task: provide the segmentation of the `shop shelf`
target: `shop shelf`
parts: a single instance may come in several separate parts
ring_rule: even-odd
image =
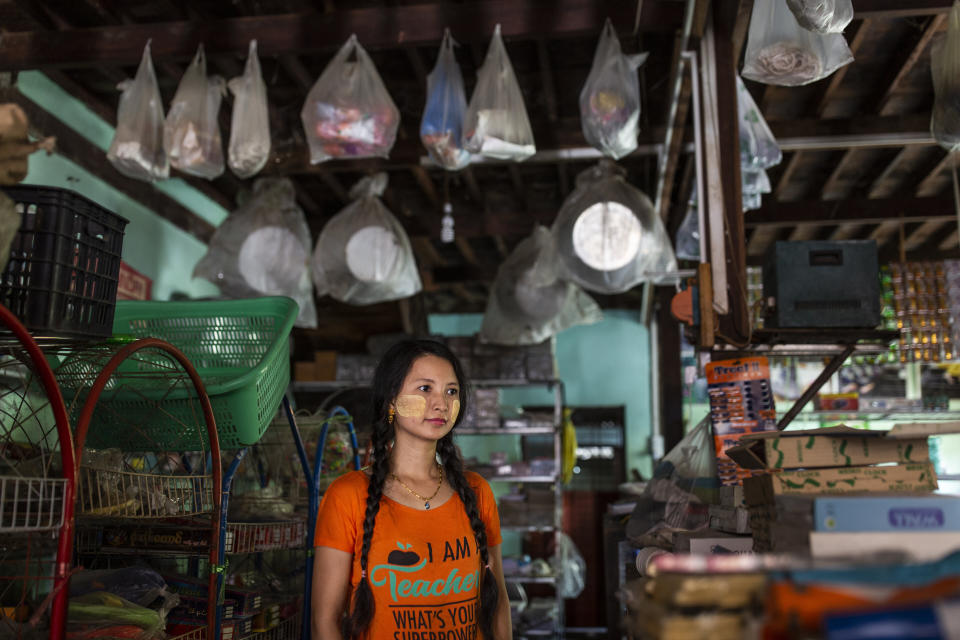
[[[227,526],[225,552],[235,554],[261,552],[286,549],[298,549],[303,548],[306,537],[306,522],[301,520],[275,522],[249,523],[230,522]]]
[[[158,518],[179,517],[211,512],[213,508],[212,477],[205,475],[164,475],[123,470],[84,466],[80,468],[78,490],[79,515],[86,516],[137,518]]]
[[[203,627],[199,627],[196,629],[186,633],[168,638],[168,640],[206,640],[207,633],[207,629]]]
[[[554,483],[557,479],[557,475],[545,475],[541,476],[533,475],[528,476],[496,476],[484,477],[489,482],[499,482],[522,483]]]
[[[64,498],[67,482],[65,478],[32,478],[0,476],[0,533],[23,533],[56,530],[63,526],[65,505]]]
[[[505,575],[504,577],[505,581],[510,582],[530,584],[553,584],[557,581],[555,576],[535,576],[513,575]]]
[[[543,532],[548,533],[556,530],[556,527],[552,525],[547,526],[537,525],[502,525],[501,529],[506,531],[527,532]]]

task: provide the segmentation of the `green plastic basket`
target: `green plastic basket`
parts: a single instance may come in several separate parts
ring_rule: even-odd
[[[214,412],[220,446],[226,448],[242,447],[257,442],[277,412],[290,379],[287,339],[298,313],[298,306],[293,300],[283,297],[265,297],[244,300],[165,302],[118,301],[114,319],[114,336],[155,337],[171,343],[187,356],[203,379]],[[133,431],[148,432],[152,446],[175,451],[196,443],[196,434],[184,438],[181,422],[197,421],[197,404],[194,393],[170,393],[167,387],[157,389],[160,412],[151,400],[150,378],[145,378],[137,394],[117,393],[103,399],[110,405],[108,411],[96,411],[88,440],[90,447],[117,447],[134,451],[143,445],[141,436]],[[121,416],[128,423],[135,415],[139,430],[126,429],[118,420],[113,426],[111,416]],[[121,377],[126,363],[117,370]],[[200,433],[204,432],[201,414]],[[144,366],[132,362],[129,366]]]

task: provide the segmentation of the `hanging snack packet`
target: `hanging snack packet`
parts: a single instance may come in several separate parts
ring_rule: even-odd
[[[579,99],[582,129],[587,142],[605,154],[616,159],[623,157],[636,149],[639,129],[640,101],[637,68],[647,60],[647,52],[629,57],[623,54],[611,21],[607,19],[595,53],[591,71],[581,91]]]
[[[212,180],[224,172],[224,160],[218,118],[219,108],[225,88],[223,79],[218,76],[207,77],[205,54],[201,43],[194,59],[183,75],[170,107],[164,127],[164,146],[172,166],[188,174]]]
[[[518,83],[501,37],[501,29],[498,23],[484,62],[479,71],[477,84],[468,107],[465,126],[466,134],[465,146],[469,152],[497,159],[521,161],[536,153],[532,130]]]
[[[370,57],[358,41],[356,35],[352,35],[327,66],[308,94],[301,112],[301,116],[310,149],[311,163],[315,164],[335,158],[387,157],[394,144],[400,118],[399,112],[384,85]]]
[[[223,295],[238,298],[277,295],[290,297],[299,304],[299,313],[295,326],[307,328],[317,327],[317,320],[309,266],[311,243],[310,233],[303,210],[297,205],[294,186],[288,178],[260,178],[253,182],[253,193],[236,211],[232,212],[214,232],[206,253],[196,265],[193,275],[207,280],[217,285]]]
[[[950,152],[960,149],[960,2],[955,1],[949,15],[946,36],[934,42],[931,52],[931,67],[934,90],[934,102],[931,119],[931,132],[939,145]]]
[[[380,173],[363,179],[351,189],[350,196],[354,201],[338,213],[326,224],[317,241],[313,256],[315,280],[323,283],[333,298],[349,304],[364,305],[410,297],[420,291],[422,287],[414,256],[405,230],[379,199],[386,188],[387,174]]]
[[[229,81],[228,86],[235,96],[232,113],[230,141],[228,147],[228,162],[232,171],[240,178],[248,178],[259,172],[267,162],[271,146],[269,121],[266,86],[263,80],[257,53],[257,41],[252,39],[249,46],[248,57],[243,75]]]
[[[467,107],[463,78],[455,57],[453,48],[455,44],[448,29],[445,31],[436,65],[427,79],[427,100],[420,128],[421,140],[433,160],[446,169],[451,170],[461,169],[469,163],[470,155],[463,147],[463,125]]]
[[[787,5],[793,13],[797,21],[803,28],[813,32],[822,33],[841,33],[852,20],[854,15],[852,0],[787,0]]]
[[[754,4],[749,30],[742,75],[746,78],[767,84],[787,86],[805,85],[829,76],[837,69],[853,61],[853,56],[843,35],[838,33],[818,34],[802,28],[787,6],[786,0],[768,0]]]
[[[106,157],[120,173],[132,178],[148,181],[162,180],[169,177],[169,162],[163,144],[164,117],[162,103],[150,53],[150,40],[147,41],[135,79],[122,81],[118,87],[122,91],[118,109],[118,120],[115,133]]]

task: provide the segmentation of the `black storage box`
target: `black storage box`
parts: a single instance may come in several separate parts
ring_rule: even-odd
[[[862,241],[835,241],[775,242],[765,261],[763,268],[763,292],[767,307],[765,318],[767,328],[812,328],[825,327],[874,328],[881,323],[881,302],[877,248],[874,240]]]

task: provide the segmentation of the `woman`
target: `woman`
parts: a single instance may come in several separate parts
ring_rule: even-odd
[[[342,475],[326,492],[318,516],[312,602],[313,640],[349,640],[356,638],[407,640],[445,640],[460,639],[509,640],[512,636],[509,604],[502,571],[501,538],[495,499],[488,484],[479,475],[465,471],[451,434],[466,408],[466,383],[459,361],[444,344],[426,340],[410,340],[394,345],[381,359],[373,378],[374,423],[372,467]]]

